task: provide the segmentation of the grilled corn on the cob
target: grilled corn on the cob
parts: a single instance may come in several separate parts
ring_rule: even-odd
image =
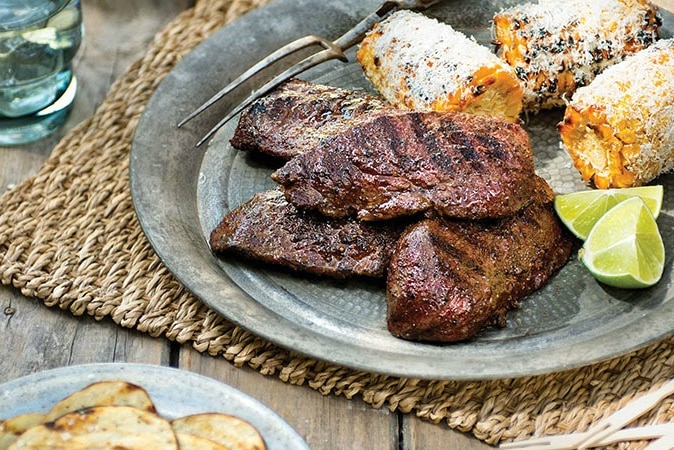
[[[514,67],[524,87],[524,110],[535,112],[555,107],[563,107],[566,101],[577,88],[589,84],[593,78],[607,67],[621,61],[625,56],[646,48],[658,38],[658,29],[662,22],[657,7],[645,0],[539,0],[538,4],[530,3],[511,7],[496,14],[493,19],[493,35],[497,55]]]
[[[622,62],[607,69],[588,86],[578,89],[566,109],[564,119],[558,126],[563,143],[584,180],[591,181],[599,188],[640,186],[674,167],[674,39],[660,40],[647,49],[627,58]]]
[[[514,122],[522,109],[522,89],[512,68],[502,61],[487,48],[447,25],[418,13],[407,11],[399,11],[375,26],[361,43],[357,56],[366,75],[383,97],[396,107],[424,111],[461,111],[497,115]]]

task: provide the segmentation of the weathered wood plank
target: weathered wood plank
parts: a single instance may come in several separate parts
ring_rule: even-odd
[[[403,425],[402,429],[403,443],[400,450],[412,450],[435,449],[450,448],[454,450],[484,450],[494,448],[477,439],[471,435],[451,429],[445,424],[434,424],[411,415],[403,417]]]
[[[247,368],[238,369],[225,360],[201,354],[186,346],[181,348],[179,368],[199,373],[221,381],[253,396],[278,413],[302,435],[312,449],[355,449],[390,450],[398,449],[398,416],[384,409],[375,410],[357,399],[349,400],[341,397],[325,396],[306,386],[294,386],[283,382],[275,377],[263,375]]]
[[[20,293],[4,287],[0,292],[0,368],[0,383],[35,372],[69,365],[118,361],[168,365],[170,348],[167,342],[150,337],[133,330],[122,329],[111,321],[96,322],[90,317],[77,318],[68,312],[46,308],[40,301],[25,299]]]
[[[53,136],[30,145],[0,149],[0,192],[36,173],[54,146],[67,130],[91,115],[107,94],[110,86],[132,62],[146,51],[154,35],[179,13],[193,4],[191,0],[138,1],[132,0],[98,1],[83,0],[82,5],[86,31],[83,45],[76,58],[74,66],[79,80],[79,90],[73,110],[65,126]],[[45,308],[40,301],[27,299],[11,288],[0,286],[0,383],[33,372],[66,365],[99,362],[124,361],[168,365],[170,345],[164,340],[155,339],[135,331],[122,329],[110,321],[96,322],[91,318],[76,318],[67,312]]]

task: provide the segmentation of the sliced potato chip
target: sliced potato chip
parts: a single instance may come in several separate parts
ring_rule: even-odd
[[[227,447],[233,450],[262,450],[267,449],[264,441],[256,428],[249,423],[239,418],[226,414],[210,413],[192,415],[176,419],[171,422],[173,429],[177,432],[191,434],[209,439]]]
[[[178,450],[177,440],[169,422],[154,413],[128,406],[100,406],[87,408],[63,415],[54,421],[28,428],[7,450],[36,450],[40,449],[61,450],[102,450],[123,448],[129,450]]]
[[[205,438],[191,434],[175,432],[180,449],[191,450],[230,450],[230,448]]]
[[[57,403],[49,412],[45,418],[45,422],[50,422],[65,414],[84,408],[96,406],[132,406],[150,412],[156,412],[155,407],[147,392],[139,386],[123,381],[105,381],[94,383],[80,390],[75,392]]]
[[[8,448],[10,444],[14,442],[18,437],[20,435],[28,429],[43,422],[44,415],[39,413],[28,413],[16,416],[0,421],[0,450],[4,450]]]

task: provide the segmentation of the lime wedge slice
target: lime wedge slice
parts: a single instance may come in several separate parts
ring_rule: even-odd
[[[579,253],[581,260],[595,278],[605,284],[621,288],[642,288],[652,286],[660,280],[664,269],[665,253],[664,245],[654,217],[650,210],[640,197],[633,197],[618,204],[605,213],[596,223]]]
[[[620,188],[601,190],[590,190],[558,195],[554,199],[555,209],[561,221],[568,227],[571,232],[581,239],[586,239],[597,220],[613,207],[622,201],[635,196],[642,198],[656,219],[659,215],[662,205],[664,190],[662,185]]]

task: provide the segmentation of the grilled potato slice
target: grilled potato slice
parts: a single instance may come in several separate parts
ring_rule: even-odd
[[[5,450],[24,432],[28,429],[43,422],[44,418],[44,415],[39,413],[26,413],[0,421],[0,450]]]
[[[154,404],[145,390],[139,386],[123,381],[104,381],[94,383],[66,397],[53,406],[44,419],[45,422],[51,422],[63,415],[83,408],[97,406],[132,406],[145,411],[152,412],[156,412]]]
[[[233,450],[265,450],[266,446],[263,439],[257,430],[249,423],[239,418],[230,415],[217,413],[205,413],[187,416],[173,420],[171,423],[173,428],[176,433],[186,433],[196,435],[219,443]]]
[[[229,447],[224,446],[209,439],[191,434],[183,433],[175,433],[177,438],[180,449],[191,450],[229,450]]]
[[[54,421],[35,426],[24,432],[8,449],[13,450],[35,450],[48,448],[52,450],[102,450],[123,448],[127,450],[178,450],[178,442],[170,423],[155,413],[128,406],[99,406],[83,409],[63,415]]]

